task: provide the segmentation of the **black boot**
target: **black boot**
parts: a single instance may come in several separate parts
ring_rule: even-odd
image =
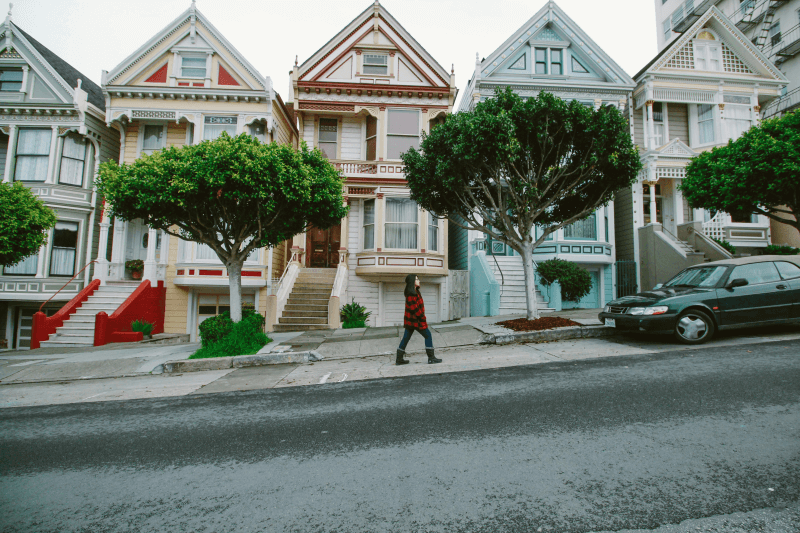
[[[429,364],[440,363],[443,361],[442,360],[435,357],[433,348],[426,348],[426,352],[428,357],[428,362]]]
[[[402,365],[407,364],[410,362],[402,357],[406,354],[404,350],[398,348],[396,356],[396,365]]]

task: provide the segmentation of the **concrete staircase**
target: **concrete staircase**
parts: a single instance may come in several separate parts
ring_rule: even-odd
[[[291,331],[300,331],[324,329],[329,329],[328,320],[328,306],[337,270],[329,268],[302,268],[299,273],[282,314],[274,327],[276,332]]]
[[[102,311],[110,315],[117,310],[122,303],[131,295],[141,282],[137,281],[129,282],[109,282],[105,285],[100,286],[64,323],[55,333],[50,335],[49,339],[40,343],[40,347],[72,347],[93,346],[94,342],[95,316]]]
[[[515,255],[513,256],[487,256],[487,261],[493,272],[496,281],[501,284],[500,290],[501,294],[500,298],[499,315],[527,313],[523,265],[521,256]],[[536,290],[537,307],[540,312],[551,312],[555,310],[548,307],[541,293]]]

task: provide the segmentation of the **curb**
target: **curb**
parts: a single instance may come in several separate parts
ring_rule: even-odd
[[[488,344],[504,345],[518,343],[533,343],[586,338],[594,338],[614,336],[620,334],[619,330],[601,325],[593,325],[589,326],[573,326],[549,330],[526,332],[522,332],[495,334],[484,334],[481,343]]]
[[[324,358],[315,351],[306,351],[304,352],[288,352],[250,355],[230,357],[173,361],[159,365],[162,373],[166,374],[214,370],[220,370],[234,368],[254,367],[278,364],[297,363],[301,364],[311,362],[320,361]],[[158,366],[152,373],[158,373]]]

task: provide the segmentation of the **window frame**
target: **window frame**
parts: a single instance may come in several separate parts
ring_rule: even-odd
[[[36,183],[43,183],[47,182],[50,163],[50,156],[53,149],[53,132],[52,128],[32,127],[22,127],[17,129],[17,136],[14,153],[14,177],[13,181]],[[46,131],[48,134],[48,146],[46,154],[19,153],[20,141],[20,136],[26,131]],[[20,167],[19,162],[19,157],[26,158],[43,158],[48,162],[45,166],[45,173],[44,178],[40,180],[22,179],[18,178],[17,173]]]
[[[23,276],[34,277],[38,274],[39,260],[39,255],[40,249],[35,253],[22,259],[22,260],[15,264],[8,267],[3,267],[3,276]],[[33,272],[29,273],[21,273],[9,272],[8,269],[19,265],[30,260],[35,257],[35,261],[34,265]]]
[[[426,251],[436,252],[439,253],[441,238],[440,226],[439,223],[440,219],[434,216],[431,212],[427,212],[428,218],[427,222],[428,240]],[[435,236],[436,246],[434,247],[431,246],[431,235]]]
[[[365,137],[364,142],[364,160],[369,161],[378,161],[377,144],[378,134],[379,128],[378,119],[368,114],[365,119],[364,126],[364,133]],[[370,160],[370,140],[374,141],[373,153],[374,157]],[[374,134],[370,136],[370,121],[373,121],[374,125]]]
[[[86,174],[86,164],[89,154],[89,143],[85,138],[73,133],[69,133],[63,137],[61,155],[61,159],[59,163],[59,168],[58,183],[63,185],[82,188],[84,185]],[[64,167],[64,158],[74,161],[81,161],[80,183],[76,184],[66,182],[62,180],[62,175]],[[84,145],[83,159],[79,159],[64,154],[67,140],[70,136],[78,137],[82,140]]]
[[[180,76],[177,76],[182,79],[191,79],[204,80],[209,77],[208,54],[200,55],[185,55],[181,54]],[[184,74],[184,69],[190,69],[199,70],[201,67],[194,66],[188,67],[184,64],[186,60],[203,60],[203,76],[191,75]]]
[[[376,227],[376,199],[365,199],[362,203],[362,229],[361,236],[362,244],[361,249],[365,251],[372,251],[376,250],[376,241],[375,237]],[[372,222],[369,224],[366,223],[367,204],[371,203],[372,209]],[[367,246],[367,231],[371,232],[372,247]]]
[[[726,284],[733,280],[738,278],[733,275],[737,269],[742,269],[759,265],[763,265],[768,264],[772,266],[777,277],[776,279],[768,281],[761,281],[757,283],[751,283],[748,279],[748,286],[761,285],[768,283],[774,283],[782,281],[782,278],[779,271],[776,266],[774,261],[764,261],[760,262],[752,263],[741,265],[736,265],[732,267],[727,280]],[[746,277],[743,279],[747,279]]]
[[[221,134],[221,132],[215,137],[211,138],[207,138],[207,126],[233,126],[233,134],[229,134],[232,137],[236,136],[238,131],[239,119],[238,115],[210,115],[204,115],[203,120],[203,124],[202,141],[217,139]],[[226,123],[222,122],[218,123],[213,122],[216,119],[232,119],[233,123]]]
[[[22,68],[17,69],[17,68],[10,67],[0,69],[0,93],[8,93],[19,92],[23,89],[22,85],[24,80],[24,72]],[[14,80],[3,80],[2,77],[5,73],[19,73],[20,81]],[[7,90],[3,88],[5,83],[19,84],[18,88]]]
[[[769,37],[772,48],[776,46],[782,41],[782,34],[780,24],[780,19],[778,19],[770,26],[769,30]],[[777,27],[777,31],[772,31],[776,29]]]
[[[385,150],[386,160],[391,161],[400,161],[399,153],[397,158],[392,158],[389,156],[390,144],[390,139],[398,137],[413,138],[417,138],[417,143],[416,148],[419,148],[419,144],[421,141],[421,132],[423,128],[422,122],[422,113],[420,108],[388,108],[386,112],[386,145]],[[396,133],[392,133],[390,129],[392,125],[391,116],[393,112],[409,112],[413,111],[417,113],[417,134]]]
[[[389,76],[389,55],[384,53],[364,52],[362,55],[362,75],[379,76]],[[376,58],[380,57],[385,59],[385,63],[379,63],[367,62],[367,57]],[[386,70],[382,72],[368,72],[367,68],[383,68]]]
[[[50,259],[48,269],[48,277],[71,277],[75,275],[75,271],[78,263],[81,237],[81,220],[58,220],[51,233]],[[53,266],[54,253],[57,248],[67,250],[74,249],[74,254],[73,263],[71,272],[63,274],[53,272]],[[58,229],[58,224],[73,224],[76,226],[75,233],[75,247],[72,248],[60,246],[56,246],[56,237],[55,233]]]
[[[534,47],[533,74],[549,75],[548,65],[549,63],[549,56],[547,47],[538,47]],[[544,60],[540,62],[538,55],[540,51],[544,53]],[[538,66],[543,64],[544,72],[538,72]]]
[[[590,241],[594,242],[599,241],[598,221],[597,212],[595,211],[585,219],[573,223],[563,227],[562,230],[563,239],[571,241]],[[574,236],[567,236],[567,229],[572,227],[576,224],[582,224],[586,227],[589,226],[589,220],[593,218],[593,229],[594,237]]]
[[[396,196],[392,197],[385,197],[386,208],[384,211],[384,250],[403,251],[419,251],[420,247],[420,210],[418,204],[408,197],[400,196]],[[416,227],[415,234],[415,243],[417,245],[413,248],[393,248],[388,245],[389,240],[387,233],[390,225],[413,225]],[[416,222],[397,222],[388,220],[388,204],[393,201],[410,201],[415,204]]]
[[[328,160],[335,160],[339,159],[341,138],[341,130],[338,117],[319,117],[317,124],[317,146],[323,154]],[[322,140],[323,126],[323,121],[335,123],[336,131],[335,130],[336,137],[336,141]],[[333,152],[333,156],[329,157],[324,150],[322,150],[322,144],[330,145],[334,145]],[[326,131],[326,133],[331,133],[330,131]]]
[[[716,115],[715,110],[716,104],[696,104],[696,116],[695,120],[697,125],[698,139],[696,146],[704,146],[714,144],[716,143],[717,136]],[[711,140],[703,141],[702,125],[709,122],[711,129]],[[706,105],[709,109],[709,118],[701,120],[701,107]]]
[[[167,124],[162,122],[141,122],[140,124],[138,146],[138,158],[145,154],[150,155],[159,150],[166,148],[167,140]],[[160,148],[155,149],[147,149],[144,147],[146,130],[147,127],[161,127],[162,131],[161,136],[162,140]]]

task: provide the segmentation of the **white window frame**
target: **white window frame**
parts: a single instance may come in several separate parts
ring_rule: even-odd
[[[390,138],[395,137],[399,137],[416,138],[418,147],[421,140],[421,132],[423,128],[422,122],[422,116],[421,109],[417,108],[388,108],[386,112],[386,131],[385,156],[386,160],[399,161],[399,158],[393,159],[389,159],[389,150]],[[390,116],[393,111],[402,111],[406,112],[411,111],[415,111],[418,116],[418,124],[417,129],[418,131],[416,135],[400,133],[391,133],[389,129],[391,121]]]
[[[385,197],[386,208],[384,210],[384,250],[403,251],[419,251],[420,247],[420,210],[418,204],[416,210],[416,218],[415,222],[392,222],[388,221],[388,205],[391,201],[400,200],[410,200],[409,197],[397,196],[393,197]],[[416,248],[393,248],[388,245],[387,231],[390,225],[394,225],[395,224],[403,224],[410,225],[412,224],[416,226]]]
[[[71,277],[75,275],[80,263],[82,248],[83,220],[65,218],[57,220],[57,224],[62,223],[74,224],[77,226],[76,233],[75,256],[73,262],[73,266],[72,273],[68,274],[52,274],[53,264],[53,253],[55,249],[55,236],[56,226],[51,230],[48,249],[48,259],[46,267],[46,276],[51,277]]]
[[[776,20],[769,28],[769,33],[770,45],[773,47],[777,46],[782,40],[782,36],[780,24],[780,20]]]
[[[0,93],[16,93],[20,92],[24,89],[23,84],[25,80],[24,72],[22,68],[9,67],[0,69],[0,77],[4,73],[8,72],[12,72],[19,73],[21,79],[19,81],[13,80],[8,80],[0,81]],[[2,87],[4,83],[19,83],[20,87],[10,90],[3,90]]]
[[[268,142],[268,136],[267,125],[262,122],[257,121],[247,125],[248,130],[248,134],[252,137],[257,139],[265,144]],[[260,136],[253,131],[257,128],[263,128],[263,135]]]
[[[14,153],[14,177],[13,181],[17,181],[35,183],[44,183],[48,181],[50,166],[50,156],[53,151],[53,128],[33,127],[31,128],[18,128],[16,133],[17,137]],[[19,138],[24,131],[36,130],[47,131],[48,135],[48,149],[47,154],[20,154],[19,149],[20,145]],[[17,176],[17,172],[19,167],[18,160],[20,156],[24,158],[45,158],[48,162],[47,168],[45,174],[44,179],[40,180],[35,180],[19,179]]]
[[[167,123],[163,122],[140,122],[139,130],[139,134],[137,146],[137,158],[146,153],[151,154],[156,151],[166,148],[167,140]],[[145,128],[148,126],[160,126],[162,129],[162,145],[160,148],[145,152],[144,146]]]
[[[439,253],[441,246],[441,230],[440,219],[433,216],[433,214],[427,211],[427,215],[428,222],[427,226],[428,236],[427,234],[428,240],[426,251],[430,251]],[[436,247],[431,247],[431,239],[432,231],[435,232],[436,240]]]
[[[341,126],[338,117],[319,117],[317,124],[317,147],[325,154],[320,145],[323,144],[330,145],[334,145],[333,156],[328,158],[330,160],[334,160],[339,159],[341,139]],[[336,128],[336,142],[327,141],[322,141],[320,137],[322,132],[323,121],[335,122]]]
[[[362,75],[387,76],[389,75],[389,55],[384,53],[372,53],[364,52],[362,55]],[[385,63],[367,62],[367,57],[378,58],[380,57],[385,59]],[[385,68],[385,72],[367,72],[367,68]]]
[[[208,54],[181,54],[180,57],[181,60],[180,71],[178,78],[183,79],[191,79],[204,80],[209,77],[209,69]],[[204,71],[202,76],[190,75],[184,75],[184,68],[199,69],[197,66],[185,67],[184,63],[187,59],[192,60],[201,60],[204,62],[203,71]]]
[[[84,138],[74,133],[70,133],[63,137],[61,145],[61,156],[58,171],[58,184],[76,187],[83,187],[86,180],[87,160],[89,157],[89,142]],[[62,181],[63,163],[65,158],[74,161],[80,161],[82,165],[81,167],[80,182],[79,184],[74,184]],[[80,137],[84,144],[84,148],[83,159],[77,159],[73,157],[65,155],[64,151],[67,145],[67,139],[71,136]]]
[[[377,200],[368,198],[362,201],[361,220],[361,225],[362,229],[360,237],[361,239],[361,249],[364,251],[371,251],[376,250],[376,237],[377,225],[376,221],[377,207],[376,209]],[[366,207],[369,202],[372,202],[372,224],[366,224]],[[366,235],[368,226],[372,233],[372,247],[367,247],[367,242]]]
[[[215,125],[212,120],[217,119],[234,119],[234,133],[230,136],[232,137],[237,135],[239,123],[239,119],[238,115],[204,115],[203,120],[203,125],[202,140],[213,140],[219,137],[219,135],[213,139],[206,139],[206,127],[210,125]],[[232,125],[230,124],[223,124],[226,125]],[[210,119],[212,122],[208,122]]]
[[[721,41],[717,40],[694,39],[693,43],[694,57],[694,65],[696,70],[708,72],[722,72],[722,50]],[[705,61],[705,66],[700,63]],[[702,31],[709,31],[707,28]],[[714,66],[717,68],[710,68]]]

